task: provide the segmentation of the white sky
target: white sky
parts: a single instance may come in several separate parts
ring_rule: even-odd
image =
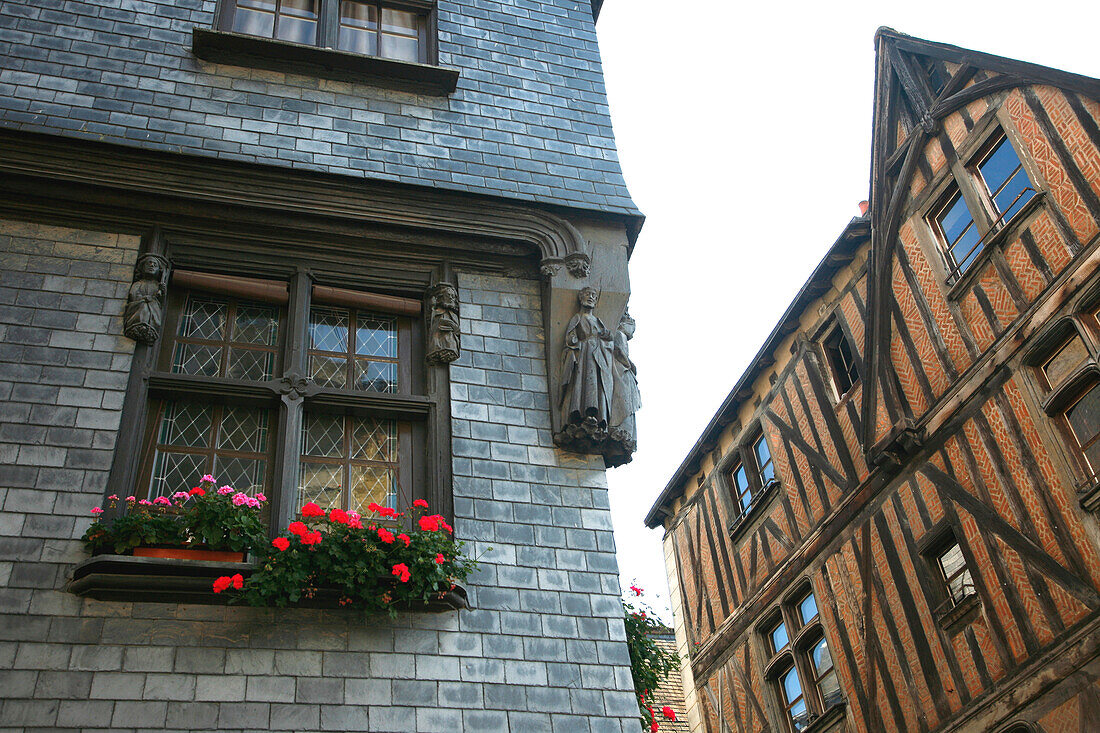
[[[606,0],[597,28],[620,157],[631,194],[648,218],[631,261],[632,293],[630,309],[638,324],[630,353],[637,364],[644,406],[638,415],[640,448],[632,463],[608,473],[623,589],[636,578],[656,608],[666,607],[668,590],[660,544],[663,530],[646,530],[642,519],[807,277],[868,194],[875,30],[884,25],[909,35],[1098,77],[1100,5],[1093,2],[884,2],[838,3]]]

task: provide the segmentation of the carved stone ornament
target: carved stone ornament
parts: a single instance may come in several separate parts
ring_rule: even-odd
[[[566,329],[560,379],[560,393],[561,429],[553,435],[555,444],[564,449],[580,453],[602,455],[607,466],[612,467],[629,462],[637,444],[634,414],[640,405],[635,368],[626,350],[628,340],[633,334],[633,320],[625,313],[618,332],[611,332],[593,312],[599,296],[595,289],[586,286],[578,294],[579,312],[572,317]]]
[[[575,252],[565,256],[564,261],[565,266],[572,276],[576,278],[584,278],[588,276],[590,271],[591,260],[585,253]]]
[[[290,370],[280,379],[276,391],[290,401],[293,402],[314,394],[319,390],[318,386],[296,370]]]
[[[540,269],[540,273],[543,279],[548,281],[558,274],[562,263],[558,260],[543,260]]]
[[[433,286],[428,292],[429,307],[427,315],[428,339],[425,357],[428,363],[446,365],[460,357],[460,333],[458,292],[456,287],[448,283],[440,283]]]
[[[123,316],[123,331],[126,336],[140,343],[152,345],[159,339],[162,328],[163,309],[169,270],[169,264],[167,259],[159,255],[148,253],[139,256],[135,265],[133,282],[128,293],[128,297]]]

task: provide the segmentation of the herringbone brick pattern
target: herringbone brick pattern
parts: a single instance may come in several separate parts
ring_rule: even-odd
[[[1007,246],[1004,251],[1006,261],[1014,277],[1019,284],[1028,302],[1034,301],[1042,291],[1046,284],[1043,276],[1031,261],[1020,239],[1018,239]]]
[[[1063,92],[1050,86],[1037,86],[1035,92],[1078,168],[1095,193],[1100,194],[1100,152],[1089,138],[1081,123]]]

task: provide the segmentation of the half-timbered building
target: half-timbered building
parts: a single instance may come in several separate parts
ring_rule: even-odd
[[[1081,731],[1095,729],[1100,702],[1100,370],[1100,81],[915,38],[884,29],[877,34],[870,210],[846,226],[656,501],[646,523],[666,528],[664,544],[693,731]]]

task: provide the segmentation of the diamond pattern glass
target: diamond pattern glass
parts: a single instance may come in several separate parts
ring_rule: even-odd
[[[180,321],[179,336],[183,337],[215,341],[223,341],[228,305],[223,302],[193,297],[189,300],[184,314]]]
[[[391,469],[369,466],[351,465],[351,487],[349,509],[364,514],[369,503],[373,502],[396,509],[396,497],[394,473]]]
[[[227,484],[242,492],[254,494],[263,490],[265,484],[266,460],[216,455],[214,463],[214,473],[220,484]]]
[[[396,319],[358,314],[356,332],[356,354],[360,356],[369,356],[391,358],[397,358],[397,340]]]
[[[190,403],[170,403],[165,406],[161,427],[159,441],[163,445],[190,447],[208,447],[212,419],[211,408],[200,404]]]
[[[206,376],[218,376],[221,361],[222,351],[221,347],[200,344],[176,343],[174,352],[172,372],[177,373]]]
[[[149,490],[149,499],[161,496],[169,496],[177,491],[190,489],[205,471],[206,465],[206,456],[186,453],[173,453],[157,451],[154,460],[154,465]]]
[[[338,465],[319,464],[303,461],[300,465],[299,498],[299,507],[309,502],[313,502],[325,509],[337,508],[341,506],[343,467]]]
[[[232,340],[237,343],[247,343],[271,346],[275,345],[278,332],[278,321],[276,309],[264,306],[239,304],[236,311]]]
[[[303,424],[302,438],[303,454],[310,456],[339,458],[343,456],[344,417],[340,416],[333,416],[321,414],[306,414]]]
[[[351,458],[356,459],[391,463],[396,462],[397,444],[395,421],[388,419],[366,418],[362,419],[350,418],[352,422],[351,434]]]
[[[217,448],[236,452],[259,453],[266,453],[267,445],[268,414],[267,410],[240,407],[224,407]]]
[[[313,381],[321,387],[346,388],[347,366],[346,358],[310,355],[310,374]]]
[[[386,393],[397,393],[397,364],[390,362],[378,362],[356,359],[355,365],[356,373],[354,387],[359,390]]]
[[[259,381],[269,380],[272,376],[274,368],[274,352],[245,349],[229,348],[228,376],[232,378]]]
[[[321,351],[347,353],[348,349],[349,323],[349,317],[348,312],[325,308],[312,308],[310,315],[310,329],[311,349]]]

